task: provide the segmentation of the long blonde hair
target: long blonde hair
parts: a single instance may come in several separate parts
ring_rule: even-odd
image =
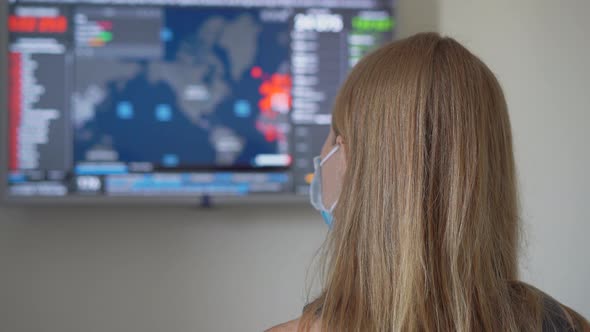
[[[487,66],[455,40],[429,32],[391,43],[363,58],[352,70],[336,98],[333,113],[333,130],[344,139],[347,165],[342,191],[335,213],[334,226],[327,239],[324,266],[324,287],[320,296],[305,308],[299,330],[309,330],[313,323],[325,331],[536,331],[541,329],[543,309],[541,292],[517,280],[517,260],[519,244],[519,219],[515,171],[510,124],[505,100],[499,84]]]

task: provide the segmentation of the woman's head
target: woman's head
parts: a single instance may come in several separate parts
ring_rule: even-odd
[[[354,67],[340,91],[334,104],[332,132],[323,149],[323,155],[338,143],[340,148],[330,167],[326,161],[324,174],[333,174],[324,180],[326,202],[338,198],[333,228],[328,240],[324,293],[308,309],[322,309],[322,324],[335,330],[437,330],[488,330],[517,328],[509,282],[516,279],[517,265],[518,211],[510,124],[505,100],[497,80],[485,64],[454,40],[433,34],[420,34],[387,45],[365,57]]]

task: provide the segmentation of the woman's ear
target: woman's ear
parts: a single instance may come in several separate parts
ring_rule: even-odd
[[[340,146],[341,156],[342,169],[344,170],[346,169],[346,165],[347,157],[346,159],[347,153],[347,147],[342,136],[341,135],[337,135],[336,138],[336,144]]]

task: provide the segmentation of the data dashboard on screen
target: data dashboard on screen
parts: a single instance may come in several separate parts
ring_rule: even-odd
[[[4,147],[3,180],[4,196],[9,198],[68,197],[102,198],[113,197],[239,196],[261,194],[306,195],[313,173],[312,157],[319,153],[330,127],[333,98],[350,69],[363,55],[392,39],[395,24],[393,2],[376,0],[78,0],[12,0],[5,4],[7,44],[2,55],[7,65],[4,92]]]

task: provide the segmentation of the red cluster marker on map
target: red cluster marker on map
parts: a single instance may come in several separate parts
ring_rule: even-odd
[[[278,113],[287,113],[291,106],[292,99],[290,91],[292,83],[290,75],[286,74],[272,74],[269,79],[264,80],[259,89],[259,91],[263,97],[259,102],[259,108],[268,118],[275,118]]]
[[[270,75],[263,72],[262,68],[255,66],[250,69],[250,74],[253,78],[263,80],[259,87],[259,91],[261,98],[258,103],[261,117],[256,122],[256,127],[264,136],[265,140],[269,142],[282,141],[287,139],[285,135],[277,126],[274,122],[279,114],[287,114],[291,108],[292,102],[291,90],[292,86],[292,80],[290,74],[283,74],[275,73]]]

